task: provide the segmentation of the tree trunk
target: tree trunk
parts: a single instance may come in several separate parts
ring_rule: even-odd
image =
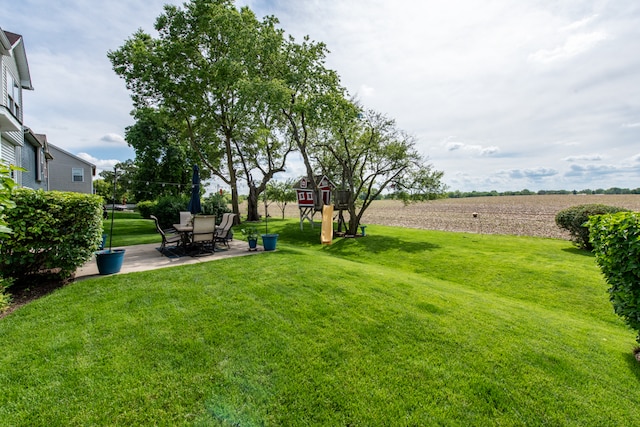
[[[353,202],[349,207],[348,211],[349,213],[349,217],[347,234],[356,236],[357,232],[360,218],[360,216],[356,215],[356,210],[355,205]]]
[[[259,197],[258,190],[254,185],[249,188],[249,195],[247,200],[248,206],[248,210],[247,221],[259,221],[260,219],[258,211],[258,207]]]
[[[237,182],[237,176],[234,167],[232,146],[231,133],[227,129],[225,137],[225,147],[227,158],[227,166],[229,173],[229,181],[231,189],[232,211],[236,216],[234,222],[236,224],[240,222],[240,214],[238,197]]]

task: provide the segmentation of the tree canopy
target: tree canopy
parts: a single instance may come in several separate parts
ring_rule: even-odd
[[[324,175],[328,177],[341,189],[347,191],[349,219],[348,232],[356,235],[357,228],[364,213],[374,200],[378,199],[384,190],[392,189],[398,198],[407,202],[434,199],[445,191],[441,180],[443,173],[434,169],[415,148],[415,138],[398,128],[394,120],[378,112],[362,109],[355,103],[344,103],[341,113],[335,115],[333,126],[327,129],[320,137],[314,148],[314,156]]]
[[[309,181],[320,171],[350,191],[350,229],[355,229],[369,204],[390,186],[406,201],[433,197],[443,190],[440,180],[443,174],[434,170],[416,150],[413,138],[398,129],[394,121],[378,113],[367,111],[350,99],[336,72],[326,67],[325,60],[328,50],[323,43],[311,41],[307,36],[300,43],[277,27],[279,21],[271,15],[259,20],[248,7],[236,8],[232,0],[190,0],[182,8],[167,4],[154,25],[159,36],[153,37],[140,29],[118,49],[107,53],[115,72],[125,80],[136,108],[138,123],[128,129],[127,139],[140,154],[139,165],[143,166],[162,159],[173,166],[192,157],[212,175],[230,186],[233,212],[239,215],[238,198],[238,181],[245,181],[249,189],[248,220],[258,220],[258,200],[276,174],[285,171],[288,157],[294,150],[301,154]],[[150,111],[162,112],[167,121],[159,121]],[[362,203],[356,211],[357,200]]]
[[[165,196],[176,196],[190,188],[192,176],[192,165],[198,162],[197,155],[192,148],[181,140],[179,135],[180,123],[173,123],[170,115],[164,109],[148,108],[136,109],[133,114],[136,119],[136,123],[126,128],[125,137],[128,144],[134,149],[136,156],[134,162],[135,168],[132,172],[128,184],[128,191],[137,201],[152,200]],[[200,177],[205,180],[208,176],[205,171]]]
[[[232,1],[218,0],[192,0],[181,8],[167,4],[154,26],[160,36],[154,38],[140,29],[117,50],[107,53],[116,73],[125,79],[136,108],[161,107],[183,124],[185,138],[212,175],[218,177],[231,188],[233,211],[238,214],[238,170],[242,171],[242,176],[251,188],[254,184],[254,172],[263,176],[267,180],[283,169],[290,146],[272,134],[274,120],[270,112],[271,105],[286,96],[286,89],[276,77],[284,33],[275,27],[277,20],[271,16],[259,21],[248,7],[236,9]]]

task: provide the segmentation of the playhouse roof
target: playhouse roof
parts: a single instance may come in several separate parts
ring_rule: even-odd
[[[300,180],[293,184],[293,189],[303,189],[312,188],[309,184],[309,179],[306,177],[302,177]],[[326,180],[326,182],[331,189],[336,188],[335,184],[324,175],[318,175],[314,176],[315,183],[321,186],[322,182]]]

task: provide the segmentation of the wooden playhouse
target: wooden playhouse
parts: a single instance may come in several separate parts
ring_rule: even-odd
[[[300,228],[303,229],[303,223],[305,219],[309,221],[313,227],[314,223],[313,218],[316,212],[322,211],[322,206],[331,204],[332,194],[336,187],[325,175],[315,176],[314,179],[318,189],[316,193],[315,189],[316,185],[306,177],[302,178],[292,186],[297,192],[297,201],[300,212]]]

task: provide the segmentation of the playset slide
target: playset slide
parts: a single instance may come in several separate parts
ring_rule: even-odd
[[[324,205],[322,211],[321,244],[331,244],[333,235],[333,205]]]

